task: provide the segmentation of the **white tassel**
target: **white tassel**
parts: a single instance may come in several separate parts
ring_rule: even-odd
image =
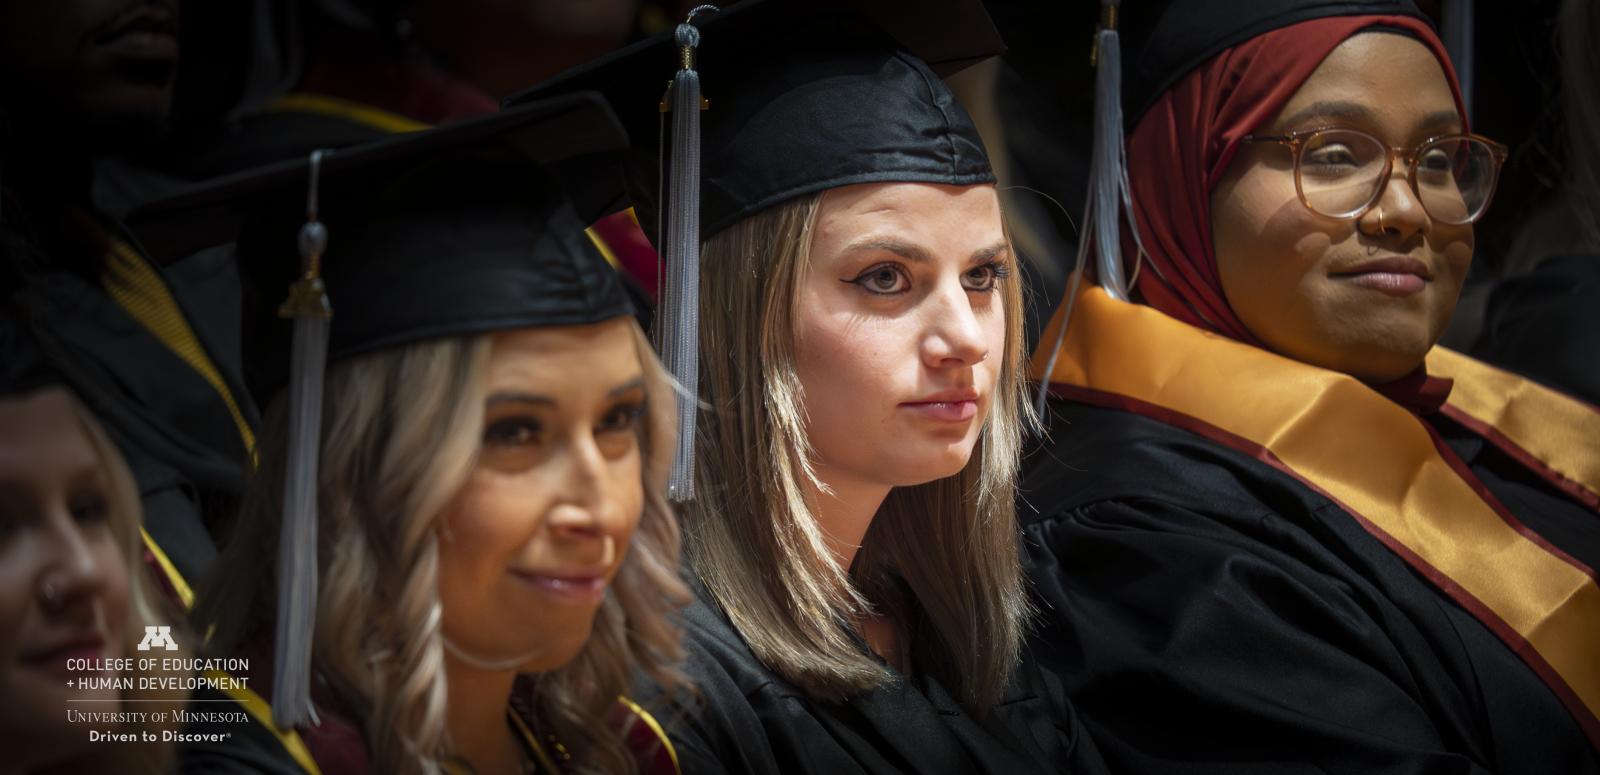
[[[1127,171],[1121,93],[1120,39],[1117,30],[1120,0],[1102,0],[1102,17],[1093,47],[1096,76],[1093,144],[1088,188],[1076,261],[1077,268],[1064,303],[1066,307],[1038,388],[1036,407],[1041,418],[1045,416],[1050,376],[1053,372],[1066,334],[1081,277],[1087,269],[1091,251],[1098,284],[1113,298],[1123,302],[1130,299],[1131,281],[1125,272],[1121,253],[1120,226],[1125,216],[1140,256],[1144,252],[1132,214],[1131,194]]]
[[[282,730],[320,723],[310,697],[314,630],[318,590],[318,480],[323,382],[331,316],[331,308],[319,270],[327,239],[326,228],[317,219],[317,191],[323,150],[311,153],[307,224],[302,227],[299,243],[305,273],[292,287],[278,314],[294,320],[289,398],[288,445],[278,563],[278,591],[274,657],[273,724]]]
[[[1115,25],[1119,0],[1102,0],[1103,20],[1096,39],[1095,48],[1097,58],[1093,148],[1090,171],[1090,187],[1086,201],[1085,230],[1080,239],[1080,267],[1085,248],[1093,247],[1099,283],[1112,298],[1122,301],[1129,300],[1129,289],[1121,258],[1119,221],[1125,205],[1131,212],[1131,201],[1128,192],[1121,98],[1120,41]]]
[[[698,310],[700,234],[700,111],[702,107],[700,85],[694,59],[700,31],[687,21],[677,26],[674,37],[680,51],[681,63],[671,86],[673,131],[667,219],[663,255],[667,273],[658,343],[666,367],[678,384],[678,432],[667,494],[674,502],[694,499],[695,433],[698,404]],[[717,11],[714,6],[699,6],[690,12],[689,20],[704,10]]]

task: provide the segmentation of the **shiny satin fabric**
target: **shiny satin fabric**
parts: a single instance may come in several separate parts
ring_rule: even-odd
[[[1569,495],[1595,510],[1600,510],[1600,457],[1594,454],[1596,440],[1600,438],[1600,410],[1511,373],[1443,348],[1436,348],[1427,356],[1427,373],[1456,381],[1444,410],[1480,432],[1528,466],[1543,469],[1539,472]]]
[[[1596,746],[1600,746],[1600,614],[1600,590],[1592,571],[1534,534],[1509,514],[1417,417],[1352,377],[1302,364],[1182,323],[1150,308],[1113,301],[1097,286],[1086,284],[1075,301],[1073,319],[1053,374],[1039,374],[1049,353],[1035,353],[1033,374],[1055,385],[1086,392],[1121,408],[1160,419],[1246,452],[1291,475],[1340,505],[1359,524],[1491,629],[1558,694]],[[1062,324],[1060,310],[1051,328]]]

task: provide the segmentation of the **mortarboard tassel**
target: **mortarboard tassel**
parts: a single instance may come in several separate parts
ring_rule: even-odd
[[[1120,0],[1102,0],[1102,18],[1095,40],[1096,84],[1093,147],[1083,235],[1080,240],[1079,266],[1083,265],[1083,251],[1094,249],[1097,276],[1099,283],[1113,299],[1128,301],[1130,286],[1122,263],[1119,222],[1123,213],[1132,211],[1126,165],[1121,94],[1120,40],[1117,29]]]
[[[1114,299],[1127,302],[1131,285],[1122,262],[1119,224],[1124,212],[1128,213],[1130,232],[1141,256],[1143,248],[1133,221],[1130,188],[1127,174],[1121,96],[1120,38],[1117,31],[1120,0],[1101,0],[1102,14],[1091,55],[1096,71],[1093,148],[1091,155],[1089,182],[1073,280],[1064,301],[1066,308],[1036,396],[1036,408],[1042,418],[1046,410],[1049,376],[1053,371],[1066,333],[1077,291],[1092,251],[1098,284]]]
[[[714,6],[704,5],[691,10],[686,21],[676,27],[674,35],[680,54],[680,66],[669,89],[673,116],[671,165],[668,198],[669,203],[663,255],[668,279],[663,289],[662,320],[659,336],[664,365],[679,385],[677,445],[668,482],[668,497],[675,501],[688,501],[694,497],[694,448],[698,395],[698,298],[700,238],[700,114],[702,103],[699,79],[695,66],[695,53],[700,41],[699,30],[690,23],[698,12],[719,10]]]
[[[318,588],[317,545],[317,497],[323,381],[332,311],[319,269],[327,241],[327,230],[318,219],[318,192],[321,161],[327,152],[319,149],[310,155],[307,219],[298,236],[304,274],[292,285],[278,315],[294,320],[289,397],[288,447],[278,565],[278,588],[273,696],[273,723],[281,730],[319,722],[311,701],[311,659]]]

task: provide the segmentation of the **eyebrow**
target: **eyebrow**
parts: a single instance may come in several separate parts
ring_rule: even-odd
[[[645,385],[643,376],[641,375],[633,378],[612,388],[607,394],[607,398],[616,398],[633,391],[643,389]]]
[[[523,403],[553,406],[557,404],[556,400],[548,396],[515,391],[504,391],[491,394],[486,400],[486,405],[491,407],[505,403]],[[644,387],[644,377],[640,375],[619,384],[607,391],[607,398],[616,398]]]
[[[930,263],[932,259],[928,252],[917,245],[890,238],[869,238],[849,245],[845,252],[850,253],[868,250],[879,250],[893,253],[916,263]],[[976,251],[970,256],[973,263],[989,261],[1009,251],[1009,243],[1002,241]]]
[[[1312,119],[1331,120],[1370,121],[1373,117],[1372,112],[1365,106],[1359,103],[1348,101],[1325,101],[1312,104],[1292,115],[1282,122],[1285,127],[1292,127],[1300,125]],[[1453,111],[1436,111],[1424,115],[1419,125],[1423,128],[1456,128],[1460,126],[1459,116]]]

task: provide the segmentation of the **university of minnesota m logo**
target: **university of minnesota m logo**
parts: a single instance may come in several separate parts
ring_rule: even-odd
[[[171,636],[170,626],[162,625],[146,625],[143,639],[136,647],[138,651],[148,651],[154,648],[164,647],[168,651],[178,650],[178,645]]]

